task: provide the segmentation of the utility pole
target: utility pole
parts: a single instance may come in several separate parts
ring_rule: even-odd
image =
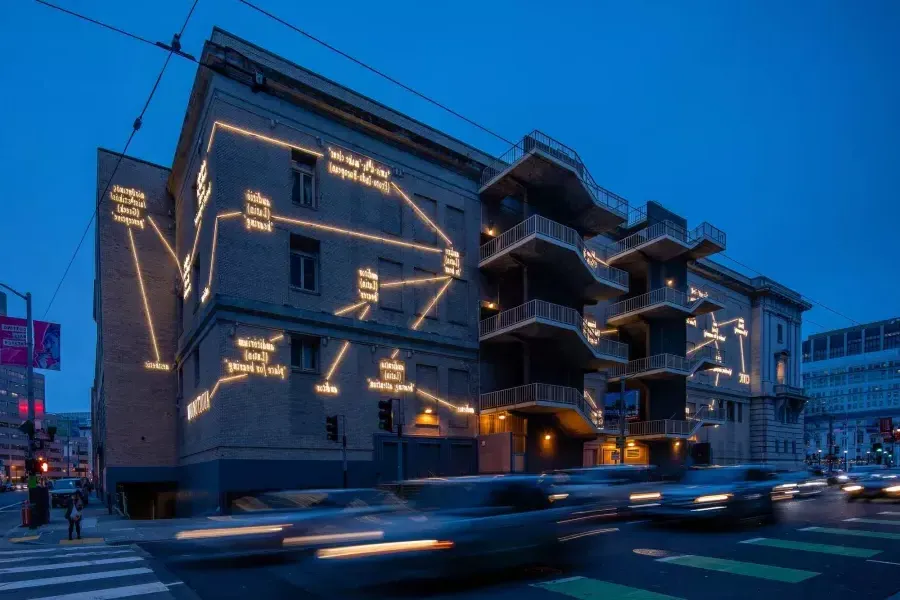
[[[26,385],[27,407],[27,418],[33,425],[35,420],[34,390],[33,383],[33,362],[34,350],[33,327],[32,304],[32,295],[29,291],[23,294],[5,284],[0,283],[0,287],[4,288],[26,301]],[[30,433],[25,453],[26,477],[31,474],[27,468],[31,463],[34,457],[33,446],[34,434]]]

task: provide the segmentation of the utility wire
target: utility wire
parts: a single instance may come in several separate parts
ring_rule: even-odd
[[[180,54],[180,37],[184,32],[197,5],[200,0],[194,0],[190,10],[178,34],[174,36],[165,61],[159,73],[139,115],[133,123],[132,130],[124,147],[118,158],[102,194],[98,197],[92,214],[53,293],[42,318],[46,318],[62,286],[93,223],[97,216],[102,199],[106,196],[116,173],[135,135],[142,125],[142,120],[155,94],[174,53]],[[35,0],[39,3],[132,38],[152,45],[156,47],[164,47],[164,45],[152,42],[146,39],[88,17],[49,3],[43,0]]]

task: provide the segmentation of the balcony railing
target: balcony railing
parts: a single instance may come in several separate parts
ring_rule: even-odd
[[[805,396],[804,389],[801,387],[793,386],[782,384],[777,384],[773,386],[775,395],[778,396]]]
[[[630,361],[627,365],[616,366],[608,369],[607,374],[609,378],[632,377],[648,372],[667,369],[682,372],[689,375],[692,365],[690,360],[681,356],[670,354],[659,354]]]
[[[586,399],[581,391],[575,388],[541,383],[533,383],[516,387],[480,394],[480,407],[482,411],[490,409],[500,409],[535,402],[543,402],[571,406],[579,411],[596,427],[602,427],[602,414]]]
[[[574,309],[540,300],[533,300],[522,305],[502,312],[487,319],[483,320],[479,323],[479,336],[483,337],[502,330],[515,327],[519,324],[532,319],[541,319],[574,329],[588,347],[592,348],[596,354],[626,359],[628,354],[628,348],[626,344],[592,334],[591,329],[578,312]]]
[[[606,266],[599,261],[604,260],[596,256],[596,251],[586,247],[582,238],[577,231],[539,215],[534,215],[499,235],[480,247],[480,261],[483,262],[524,239],[532,235],[539,234],[550,238],[572,247],[586,267],[596,278],[608,281],[627,288],[629,279],[626,271],[612,267]]]
[[[706,404],[702,404],[696,411],[694,414],[686,414],[686,419],[703,422],[722,423],[726,422],[726,411],[724,406],[713,408]]]
[[[609,253],[609,257],[615,257],[649,242],[667,236],[677,240],[688,246],[692,247],[704,240],[710,240],[724,247],[726,242],[726,234],[722,231],[708,223],[704,222],[690,231],[679,225],[668,220],[664,220],[650,225],[614,243],[611,247]],[[639,212],[629,216],[629,224],[631,224],[631,216],[635,216],[635,225],[642,219],[646,220],[646,213]]]
[[[641,421],[628,423],[627,432],[628,436],[641,436],[645,437],[654,436],[690,436],[694,432],[695,426],[694,422],[685,420],[681,420],[659,419],[661,420]]]
[[[539,150],[570,166],[589,192],[595,204],[611,211],[626,219],[628,215],[628,204],[625,199],[597,185],[588,171],[576,151],[553,139],[539,131],[535,130],[526,136],[491,164],[486,167],[482,173],[480,187],[484,187],[492,181],[498,175],[532,151]]]
[[[606,310],[606,319],[608,320],[622,314],[642,310],[658,304],[667,303],[682,307],[688,311],[693,310],[699,302],[708,299],[724,305],[725,301],[724,294],[717,291],[692,286],[692,291],[689,295],[677,289],[668,287],[657,288],[647,293],[609,305]]]

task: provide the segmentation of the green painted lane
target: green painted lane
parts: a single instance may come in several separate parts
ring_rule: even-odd
[[[821,544],[766,538],[756,538],[745,540],[739,543],[786,549],[829,554],[853,557],[870,558],[880,553],[879,550],[825,544]]]
[[[660,562],[729,573],[788,583],[798,583],[819,575],[817,572],[746,562],[693,555],[680,555],[656,559]]]
[[[847,522],[877,524],[900,526],[900,520],[879,519],[861,518],[850,518],[844,520]]]
[[[866,537],[883,539],[900,540],[900,533],[874,531],[850,529],[831,528],[821,527],[809,527],[799,529],[799,531],[821,533],[861,537]]]
[[[684,600],[676,597],[603,581],[579,576],[533,584],[531,586],[562,594],[583,600]]]

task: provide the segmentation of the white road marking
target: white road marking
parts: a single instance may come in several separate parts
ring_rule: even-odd
[[[138,556],[104,559],[81,561],[55,563],[39,565],[6,568],[0,569],[0,574],[10,574],[62,569],[87,567],[132,562],[143,561],[143,557]]]
[[[50,596],[33,599],[34,600],[108,600],[169,591],[164,584],[157,582],[152,582],[143,584],[113,588]]]
[[[97,550],[97,546],[74,546],[72,547],[64,548],[56,547],[48,549],[21,550],[11,551],[0,551],[0,556],[10,555],[39,554],[66,552],[76,551],[80,550],[84,551],[89,550]]]
[[[11,508],[16,507],[22,508],[22,501],[20,501],[13,504],[7,505],[0,507],[0,511],[4,511]]]
[[[758,542],[767,538],[759,537],[758,537],[738,542],[741,543],[746,544],[750,544]]]
[[[867,562],[871,562],[883,564],[887,564],[891,565],[900,566],[900,563],[896,562],[886,561],[877,560],[873,559],[868,559]]]
[[[90,581],[120,577],[153,573],[152,569],[148,568],[135,568],[113,571],[106,571],[91,573],[85,573],[76,575],[55,577],[0,583],[0,592],[5,591],[22,589],[52,585]]]
[[[128,554],[133,552],[130,550],[109,550],[105,551],[79,552],[71,553],[67,552],[60,554],[49,556],[38,556],[34,555],[23,557],[0,559],[0,564],[5,563],[22,562],[30,560],[67,558],[96,555],[105,555]]]
[[[584,576],[573,576],[570,577],[552,580],[540,583],[548,585],[557,584],[584,579]]]

